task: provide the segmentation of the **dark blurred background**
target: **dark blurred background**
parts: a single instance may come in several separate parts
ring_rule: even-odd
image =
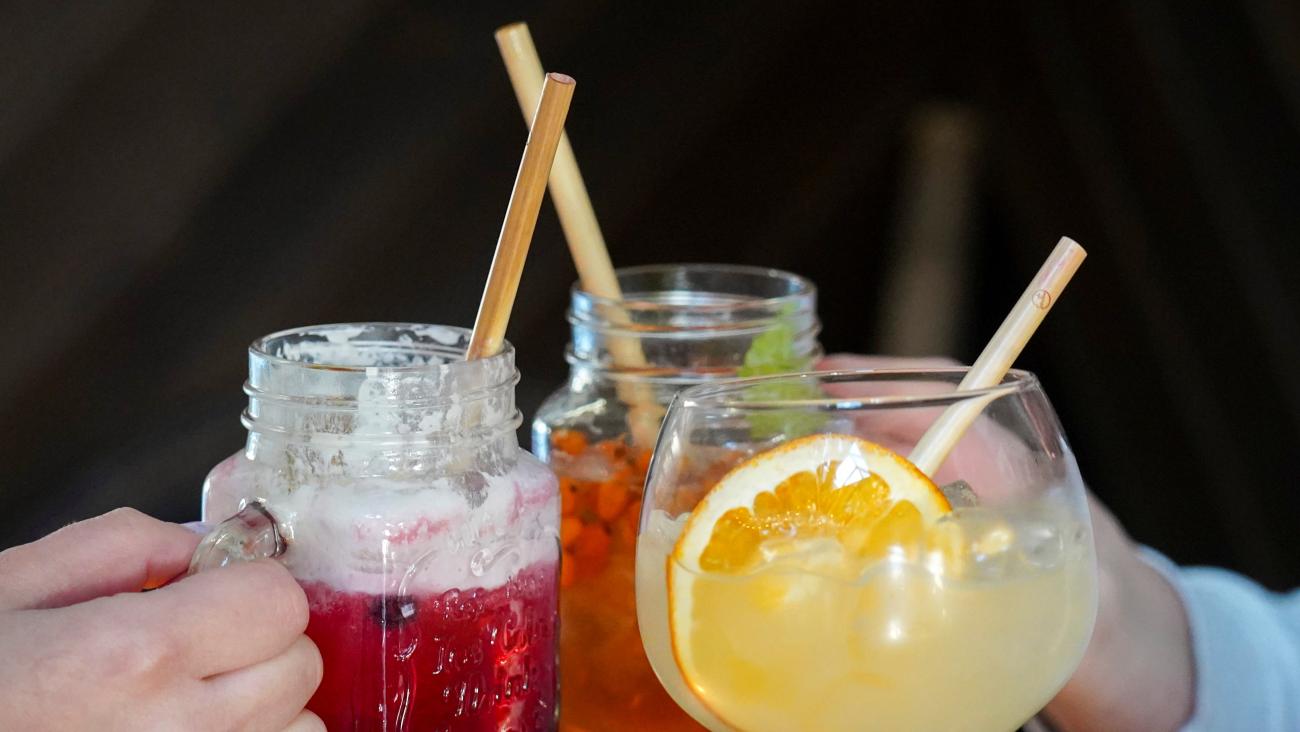
[[[0,547],[29,540],[61,525],[126,503],[171,520],[195,519],[205,470],[240,446],[246,345],[257,335],[299,324],[366,319],[471,324],[526,133],[491,35],[498,24],[527,19],[546,65],[579,79],[568,128],[617,264],[715,260],[781,267],[809,275],[820,287],[825,346],[831,351],[975,354],[1061,233],[1077,237],[1092,255],[1021,361],[1043,377],[1091,485],[1136,536],[1183,562],[1226,564],[1276,587],[1300,584],[1295,524],[1300,517],[1300,380],[1291,373],[1300,361],[1300,8],[1280,0],[1027,0],[998,3],[621,3],[597,0],[489,3],[358,0],[190,3],[25,0],[0,4],[0,320],[5,356],[0,363]],[[527,414],[564,379],[565,304],[573,272],[551,205],[545,204],[511,327],[525,377],[518,393]]]

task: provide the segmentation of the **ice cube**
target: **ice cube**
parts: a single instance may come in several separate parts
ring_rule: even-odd
[[[979,504],[978,498],[969,484],[962,479],[939,487],[952,508],[973,507]]]
[[[1012,560],[1017,539],[1016,530],[1010,523],[993,511],[977,507],[959,509],[952,514],[952,520],[960,525],[964,537],[968,560],[966,568],[974,577],[984,579],[999,579],[1006,573]]]
[[[1020,553],[1024,561],[1029,565],[1045,569],[1055,567],[1061,562],[1065,549],[1062,534],[1058,527],[1047,523],[1036,522],[1022,527],[1020,534]]]

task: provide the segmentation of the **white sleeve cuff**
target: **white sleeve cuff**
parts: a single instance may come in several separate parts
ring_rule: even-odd
[[[1195,666],[1195,698],[1193,715],[1183,732],[1235,732],[1242,729],[1257,732],[1294,732],[1300,729],[1300,608],[1295,599],[1270,592],[1235,573],[1213,568],[1180,568],[1155,551],[1143,547],[1142,557],[1171,583],[1182,599],[1189,623]]]

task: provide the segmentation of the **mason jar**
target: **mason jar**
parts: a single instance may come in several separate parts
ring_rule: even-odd
[[[559,474],[562,507],[561,674],[561,728],[579,730],[653,730],[700,729],[663,691],[646,659],[637,629],[634,590],[634,546],[643,485],[660,419],[673,394],[686,386],[730,377],[807,370],[820,354],[815,287],[805,278],[777,270],[731,265],[655,265],[618,270],[623,301],[606,300],[574,286],[568,316],[572,339],[565,353],[571,369],[567,382],[543,403],[532,425],[533,450]],[[717,476],[701,475],[697,478],[706,484]]]
[[[214,467],[203,485],[204,522],[225,521],[199,546],[194,570],[258,556],[277,556],[305,588],[310,604],[309,634],[325,661],[323,681],[308,705],[331,730],[546,730],[555,728],[557,709],[556,644],[559,507],[556,480],[551,470],[517,445],[516,430],[522,419],[513,399],[518,376],[511,345],[489,359],[463,360],[470,332],[461,328],[415,324],[363,323],[316,326],[275,333],[258,340],[249,348],[248,406],[242,417],[249,434],[245,449]]]

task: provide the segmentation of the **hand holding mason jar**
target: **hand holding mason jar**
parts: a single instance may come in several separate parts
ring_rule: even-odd
[[[6,730],[95,730],[99,732],[266,730],[270,732],[306,732],[325,729],[316,715],[302,710],[322,676],[321,655],[303,633],[309,618],[304,592],[285,569],[272,561],[251,562],[167,583],[183,573],[200,537],[180,525],[159,521],[131,509],[120,509],[64,528],[37,541],[0,552],[0,727]]]

